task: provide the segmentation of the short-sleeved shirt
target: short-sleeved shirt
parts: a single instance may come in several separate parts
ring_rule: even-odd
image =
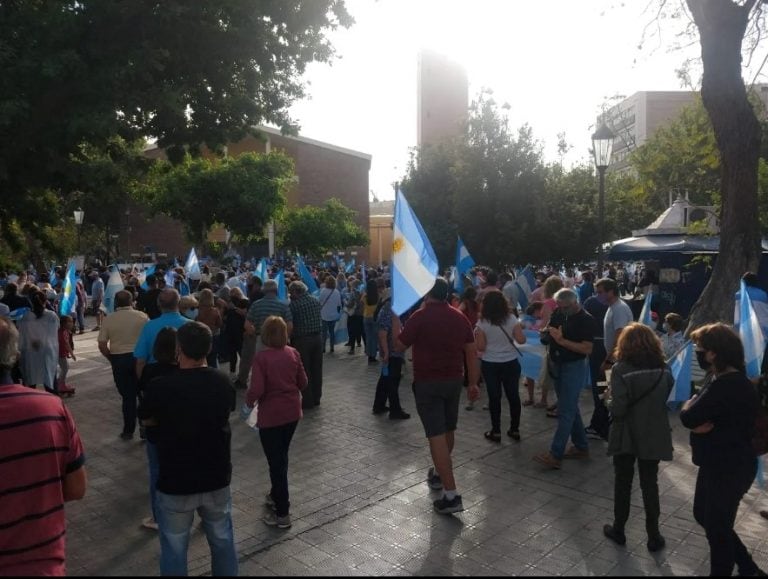
[[[62,484],[65,476],[83,466],[85,459],[82,442],[69,411],[58,397],[15,384],[0,385],[0,447],[3,459],[0,463],[0,557],[0,575],[65,575],[65,523],[64,500]]]
[[[416,382],[459,380],[463,378],[464,349],[466,345],[475,342],[471,325],[465,316],[447,303],[427,302],[424,308],[416,311],[409,317],[399,337],[400,342],[406,346],[413,346],[414,376]]]
[[[177,329],[191,320],[183,316],[177,312],[168,312],[163,314],[159,317],[146,323],[142,329],[133,351],[134,357],[138,359],[143,359],[150,363],[156,362],[153,353],[154,343],[159,332],[166,327],[171,327]]]
[[[605,315],[603,322],[604,331],[603,332],[605,349],[607,353],[611,353],[616,343],[617,331],[632,323],[634,318],[630,308],[623,300],[619,299],[609,307]]]
[[[287,322],[292,322],[292,314],[289,305],[278,299],[277,296],[270,294],[259,300],[252,303],[245,318],[255,326],[257,334],[260,333],[261,327],[266,319],[270,316],[277,316],[281,317]]]
[[[307,293],[290,301],[290,310],[292,314],[293,330],[292,337],[299,337],[319,335],[321,331],[322,322],[321,317],[321,306],[319,301],[312,295]]]
[[[387,331],[387,339],[389,356],[392,357],[402,358],[404,353],[394,351],[393,346],[394,346],[393,331],[393,318],[395,315],[391,308],[391,300],[388,299],[383,303],[377,319],[377,327],[378,331]]]
[[[564,339],[574,342],[588,342],[592,343],[595,333],[594,324],[596,323],[593,317],[583,309],[580,308],[578,312],[570,315],[566,315],[558,308],[552,315],[550,319],[549,326],[562,329]],[[558,344],[552,339],[550,343],[549,355],[552,360],[557,363],[565,363],[583,360],[586,356]]]
[[[99,278],[95,278],[91,289],[92,297],[95,302],[99,302],[103,299],[104,295],[104,282]]]
[[[518,352],[509,340],[514,340],[513,333],[515,326],[519,323],[518,318],[511,314],[506,321],[500,325],[491,324],[489,321],[482,319],[478,320],[476,327],[484,332],[486,339],[486,347],[481,359],[486,362],[499,363],[509,362],[518,358]]]
[[[98,342],[108,342],[111,353],[116,355],[132,353],[144,326],[149,321],[148,315],[130,307],[120,307],[104,319],[98,337]]]

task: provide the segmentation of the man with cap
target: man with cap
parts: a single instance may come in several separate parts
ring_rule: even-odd
[[[243,389],[249,385],[249,377],[254,354],[264,348],[259,338],[261,328],[266,318],[272,315],[282,317],[287,324],[289,337],[292,331],[292,315],[290,307],[277,297],[278,287],[276,280],[269,279],[263,285],[264,297],[252,303],[247,313],[244,328],[244,337],[239,371],[235,387]]]

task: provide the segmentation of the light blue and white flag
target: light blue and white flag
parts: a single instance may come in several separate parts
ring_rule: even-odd
[[[49,282],[53,288],[57,287],[57,286],[60,281],[58,277],[56,275],[55,264],[52,264],[50,269],[49,276]]]
[[[144,290],[148,292],[149,288],[146,282],[146,277],[154,273],[156,268],[156,264],[152,264],[141,274],[139,275],[140,283],[140,287]]]
[[[261,258],[258,266],[255,271],[255,275],[261,279],[262,283],[266,282],[269,278],[268,270],[267,265],[267,261],[265,258]]]
[[[9,313],[9,318],[14,322],[19,322],[30,309],[29,307],[21,307],[14,310]]]
[[[757,316],[750,297],[744,282],[742,281],[740,285],[740,314],[739,333],[744,349],[746,371],[747,377],[751,379],[759,376],[765,347],[765,339]]]
[[[458,293],[463,292],[463,275],[469,272],[469,271],[476,263],[469,253],[461,237],[457,237],[456,260],[456,265],[455,265],[457,274],[454,280],[454,287]]]
[[[354,270],[356,265],[355,260],[356,262],[356,258],[353,257],[350,263],[346,265],[345,273],[349,274],[353,273]]]
[[[68,265],[66,276],[64,280],[64,285],[59,304],[59,315],[68,315],[75,312],[77,299],[75,290],[77,281],[76,277],[75,260],[71,259]]]
[[[430,242],[416,216],[401,191],[397,191],[394,220],[392,271],[392,310],[396,315],[401,315],[432,289],[438,274],[438,262]]]
[[[124,284],[118,268],[114,268],[110,273],[110,276],[106,285],[103,300],[104,306],[108,314],[114,313],[115,303],[115,293],[124,289]]]
[[[297,255],[297,264],[298,272],[303,282],[307,287],[309,293],[314,295],[319,289],[315,280],[312,276],[301,257]]]
[[[367,284],[367,270],[365,262],[363,262],[361,267],[362,277],[362,283],[364,289]]]
[[[277,295],[278,299],[283,301],[287,300],[287,287],[286,287],[284,270],[281,269],[278,273],[275,278],[278,286],[278,293]]]
[[[190,289],[189,282],[188,281],[184,279],[180,279],[179,284],[179,292],[181,297],[185,296],[190,295],[191,291]]]
[[[515,283],[518,289],[518,299],[522,310],[524,311],[528,306],[530,302],[530,297],[536,286],[535,278],[532,266],[528,264],[523,270],[518,273]]]
[[[165,274],[165,278],[166,286],[169,288],[174,288],[175,286],[175,274],[173,270],[174,269],[169,269]]]
[[[689,339],[677,353],[673,355],[669,362],[669,368],[674,380],[674,385],[667,400],[668,404],[684,402],[690,398],[691,390],[693,351],[693,344]]]
[[[639,317],[638,322],[647,326],[652,327],[655,325],[652,320],[651,302],[653,294],[654,293],[650,291],[646,293],[644,304]]]
[[[185,272],[188,278],[193,280],[197,280],[201,279],[201,271],[198,259],[196,254],[194,246],[190,251],[184,267]]]

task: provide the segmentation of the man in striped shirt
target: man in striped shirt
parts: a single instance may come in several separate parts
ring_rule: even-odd
[[[87,485],[83,446],[71,415],[59,397],[12,383],[10,372],[18,356],[18,333],[12,323],[0,317],[0,575],[65,575],[65,501],[83,499]]]

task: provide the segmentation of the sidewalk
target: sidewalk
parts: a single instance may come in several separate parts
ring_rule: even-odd
[[[707,575],[709,570],[708,545],[701,529],[691,517],[696,468],[691,464],[687,435],[676,416],[672,417],[676,461],[661,464],[659,479],[666,549],[654,555],[647,552],[640,492],[636,481],[626,547],[617,547],[602,536],[603,524],[612,522],[613,473],[603,441],[591,441],[591,459],[565,462],[561,471],[546,471],[530,457],[548,448],[555,423],[543,411],[524,406],[519,444],[506,437],[499,446],[482,438],[490,420],[480,402],[472,412],[461,409],[454,460],[457,483],[466,511],[453,517],[434,514],[431,503],[439,494],[429,490],[424,481],[431,460],[410,389],[410,363],[401,388],[404,409],[412,414],[411,420],[393,421],[370,413],[379,366],[368,366],[365,355],[349,356],[342,347],[334,354],[326,354],[323,405],[307,413],[299,425],[291,450],[289,474],[293,527],[285,532],[262,524],[264,494],[269,489],[267,465],[256,433],[248,428],[237,413],[232,413],[233,512],[241,575]],[[140,527],[141,520],[149,515],[147,463],[142,442],[119,440],[122,423],[119,398],[107,362],[98,352],[95,332],[75,336],[78,361],[71,366],[70,382],[77,387],[77,396],[65,400],[74,415],[86,449],[90,489],[81,502],[68,503],[67,566],[69,575],[158,575],[159,544],[156,533]],[[768,570],[768,524],[757,512],[768,507],[768,499],[754,487],[745,499],[737,523],[739,533],[761,567]],[[189,548],[191,576],[211,573],[204,533],[195,526]],[[586,390],[582,399],[582,417],[591,417],[591,396]]]

